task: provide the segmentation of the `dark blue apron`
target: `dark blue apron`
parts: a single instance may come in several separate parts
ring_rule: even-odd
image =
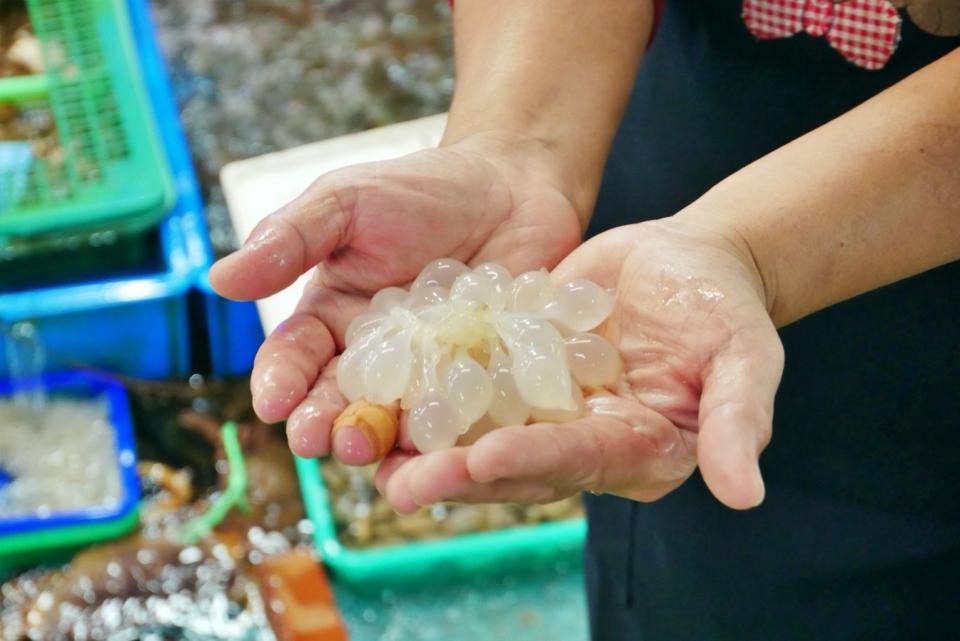
[[[954,263],[824,310],[781,330],[787,366],[776,404],[773,442],[761,459],[767,486],[766,502],[756,510],[740,513],[723,508],[710,495],[698,475],[657,504],[639,504],[611,497],[590,497],[587,581],[594,639],[633,640],[945,639],[960,638],[960,291],[960,263]],[[632,100],[609,160],[590,233],[623,224],[671,215],[735,170],[848,110],[960,45],[960,38],[936,37],[918,30],[904,14],[902,40],[885,69],[867,72],[846,61],[822,39],[803,34],[783,40],[757,41],[742,24],[739,0],[667,0],[663,21],[638,76]]]

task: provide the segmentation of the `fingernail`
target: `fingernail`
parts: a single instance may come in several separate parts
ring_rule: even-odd
[[[345,426],[335,431],[333,438],[333,448],[337,458],[344,463],[350,465],[363,465],[369,463],[373,457],[373,449],[370,443],[362,431],[352,426]]]

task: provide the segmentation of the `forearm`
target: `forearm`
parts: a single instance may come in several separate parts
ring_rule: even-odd
[[[739,245],[757,265],[772,317],[778,327],[842,300],[960,258],[960,49],[955,51],[837,119],[752,164],[722,182],[677,217],[715,228]]]
[[[454,15],[457,84],[443,143],[447,145],[479,132],[493,132],[516,138],[544,151],[543,156],[556,174],[585,225],[592,209],[607,153],[629,95],[636,69],[650,34],[653,17],[653,0],[456,0]]]

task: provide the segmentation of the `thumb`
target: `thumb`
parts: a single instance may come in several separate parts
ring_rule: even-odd
[[[770,326],[738,333],[725,348],[715,355],[704,378],[699,409],[698,464],[705,483],[718,500],[733,509],[746,509],[757,506],[763,501],[765,490],[759,467],[759,455],[771,439],[774,398],[783,369],[783,351],[775,330]]]
[[[357,188],[329,175],[321,178],[296,199],[261,221],[238,251],[218,261],[210,270],[210,280],[214,289],[223,296],[237,300],[259,299],[285,289],[301,275],[350,242],[347,233],[357,204]]]

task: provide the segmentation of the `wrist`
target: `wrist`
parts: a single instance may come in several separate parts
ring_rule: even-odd
[[[587,226],[593,209],[602,176],[603,159],[594,162],[588,153],[577,154],[562,137],[543,127],[522,127],[517,124],[505,124],[490,125],[478,122],[467,123],[451,116],[439,146],[467,148],[481,153],[488,159],[499,165],[508,176],[541,184],[546,183],[564,196],[577,213],[583,228]]]
[[[751,235],[749,229],[739,225],[734,216],[723,215],[725,211],[730,211],[719,204],[704,196],[669,218],[663,223],[682,229],[685,234],[692,236],[712,247],[719,249],[734,259],[743,277],[753,289],[776,326],[781,326],[783,320],[780,308],[777,288],[778,280],[774,266],[765,261],[756,246],[757,242]]]

